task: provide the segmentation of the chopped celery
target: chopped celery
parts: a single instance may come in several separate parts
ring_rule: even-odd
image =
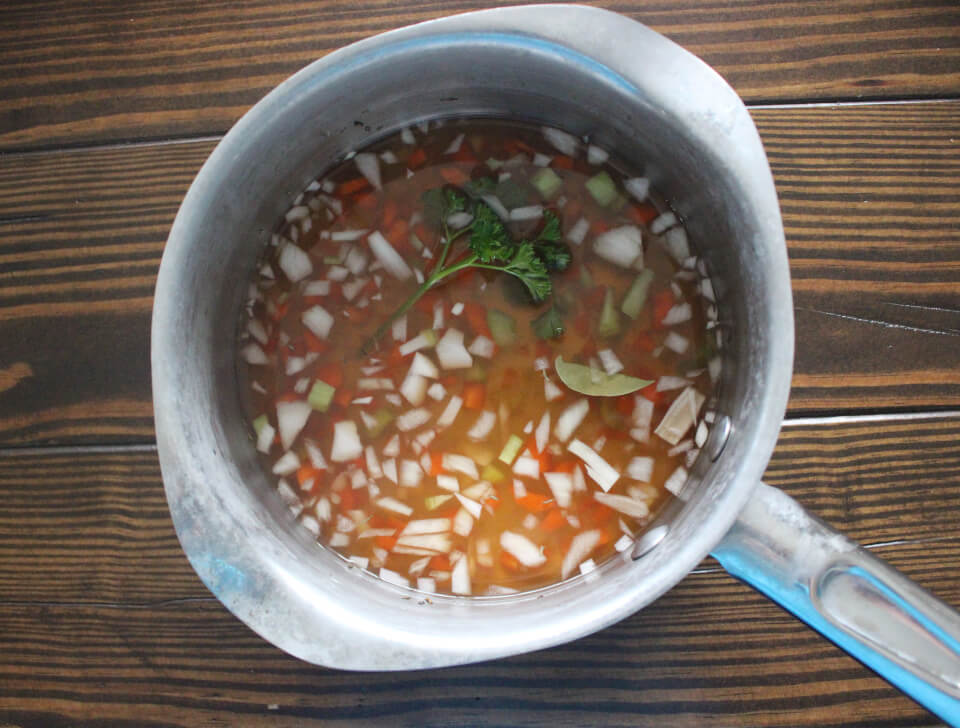
[[[516,338],[516,323],[512,316],[495,309],[489,309],[487,313],[487,322],[494,340],[497,345],[503,347],[513,344]]]
[[[421,331],[419,335],[425,339],[428,343],[427,344],[428,347],[434,347],[438,340],[436,330],[432,329],[426,329]]]
[[[610,212],[615,213],[619,212],[627,204],[628,200],[624,195],[618,192],[614,199],[609,204],[607,207]]]
[[[597,332],[598,336],[605,338],[616,335],[620,331],[619,315],[615,306],[615,299],[613,289],[608,287],[606,291]]]
[[[493,158],[488,158],[486,161],[486,165],[490,170],[496,171],[502,167],[504,163],[503,161]]]
[[[535,335],[542,339],[548,339],[560,337],[565,333],[565,327],[561,316],[556,306],[552,306],[530,323]]]
[[[651,282],[653,281],[654,275],[650,269],[644,269],[637,276],[632,283],[627,292],[621,305],[621,311],[626,315],[632,319],[637,319],[646,302]]]
[[[450,495],[433,495],[425,498],[425,503],[427,510],[433,510],[450,500],[454,496]]]
[[[586,265],[582,264],[579,266],[580,280],[581,285],[586,289],[592,288],[594,284],[592,275],[589,269]]]
[[[322,412],[327,412],[335,392],[335,388],[322,380],[317,379],[312,386],[308,396],[308,402],[313,409]]]
[[[467,369],[465,371],[463,376],[466,381],[475,382],[485,381],[487,377],[487,373],[485,367],[480,363],[475,361],[473,365]]]
[[[373,423],[367,423],[368,433],[373,437],[379,436],[383,431],[395,418],[394,412],[386,408],[380,408],[373,416]]]
[[[616,200],[618,193],[616,186],[614,182],[607,172],[601,171],[586,182],[586,187],[588,191],[597,203],[605,207],[610,205]]]
[[[323,263],[327,265],[337,265],[341,263],[341,258],[338,256],[323,256]]]
[[[255,432],[259,438],[260,433],[264,426],[268,425],[268,419],[266,414],[262,414],[254,419],[252,424]]]
[[[481,479],[493,483],[501,482],[506,476],[495,464],[491,463],[486,465],[481,472]]]
[[[498,459],[508,465],[511,465],[523,446],[523,440],[516,435],[511,435],[504,446],[500,454]],[[486,480],[491,480],[488,478],[482,478]]]
[[[545,200],[551,200],[557,195],[562,187],[563,183],[562,179],[549,167],[543,167],[536,172],[530,179],[531,183],[538,191]]]

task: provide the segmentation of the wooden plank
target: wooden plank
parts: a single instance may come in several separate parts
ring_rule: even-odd
[[[19,725],[80,725],[116,721],[116,725],[321,725],[340,719],[390,725],[520,725],[729,726],[836,726],[868,728],[941,725],[926,712],[755,592],[725,575],[710,561],[646,610],[596,635],[553,649],[484,664],[414,673],[354,674],[312,667],[287,656],[254,635],[209,596],[181,554],[167,514],[154,453],[148,448],[115,450],[7,451],[0,458],[0,627],[0,720]],[[948,603],[960,606],[960,586],[953,566],[960,557],[959,416],[855,423],[823,421],[785,428],[766,478],[851,535],[869,543],[894,542],[876,551]]]
[[[960,407],[960,311],[955,300],[960,283],[960,165],[955,140],[960,137],[960,102],[866,106],[760,109],[754,113],[772,162],[781,198],[793,271],[797,330],[797,352],[791,413],[914,407]],[[0,338],[0,370],[21,365],[0,382],[0,442],[126,442],[152,439],[148,358],[151,297],[163,242],[183,193],[215,142],[195,142],[14,155],[0,159]]]
[[[46,1],[5,3],[0,15],[0,149],[21,149],[109,140],[130,140],[223,132],[258,99],[297,69],[341,46],[379,32],[452,13],[501,5],[509,2],[378,0],[362,3],[333,0],[322,3],[300,1],[186,4],[166,2],[123,6],[104,0],[82,3]],[[811,0],[724,2],[717,0],[613,0],[593,3],[641,20],[697,54],[719,70],[744,97],[752,101],[956,96],[960,79],[960,8],[950,0],[840,0],[828,3]]]

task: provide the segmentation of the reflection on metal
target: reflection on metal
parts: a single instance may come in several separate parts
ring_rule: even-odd
[[[631,555],[633,560],[639,559],[651,551],[662,541],[669,531],[669,525],[663,524],[655,527],[645,532],[637,541],[634,547]]]
[[[714,462],[720,457],[726,445],[732,430],[732,423],[730,418],[725,415],[720,415],[717,419],[712,429],[710,440],[707,446],[710,459]]]

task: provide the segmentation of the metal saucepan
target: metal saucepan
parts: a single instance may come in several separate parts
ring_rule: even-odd
[[[285,81],[248,112],[220,142],[194,181],[173,224],[160,269],[152,322],[153,389],[159,454],[170,510],[183,547],[197,573],[225,606],[267,640],[307,662],[355,670],[397,670],[461,664],[505,656],[571,641],[621,620],[661,596],[711,552],[733,575],[749,582],[949,722],[960,716],[960,615],[807,513],[788,496],[759,482],[776,441],[788,396],[793,352],[793,317],[786,247],[774,184],[761,141],[745,106],[731,88],[699,59],[647,27],[610,12],[578,6],[548,5],[498,9],[456,16],[379,35],[328,55]],[[279,216],[308,182],[350,151],[393,129],[430,117],[501,115],[554,125],[590,138],[640,166],[680,214],[713,276],[725,339],[718,419],[683,492],[655,521],[633,551],[614,558],[592,574],[531,593],[483,598],[435,597],[428,603],[353,567],[298,530],[261,471],[241,413],[236,360],[236,332],[253,265]]]

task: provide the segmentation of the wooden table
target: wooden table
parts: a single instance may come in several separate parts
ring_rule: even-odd
[[[869,728],[940,725],[939,721],[768,601],[707,562],[655,605],[606,631],[562,647],[491,663],[421,673],[351,674],[306,665],[265,643],[222,608],[195,576],[179,548],[167,511],[153,442],[148,355],[151,296],[163,243],[181,197],[218,137],[256,100],[293,71],[336,47],[387,29],[480,5],[470,0],[159,2],[10,1],[0,8],[0,723],[32,726],[407,725],[841,726]],[[954,606],[960,606],[960,6],[954,0],[612,0],[604,5],[648,23],[717,67],[750,105],[773,165],[787,231],[796,305],[797,351],[789,417],[766,477]]]

